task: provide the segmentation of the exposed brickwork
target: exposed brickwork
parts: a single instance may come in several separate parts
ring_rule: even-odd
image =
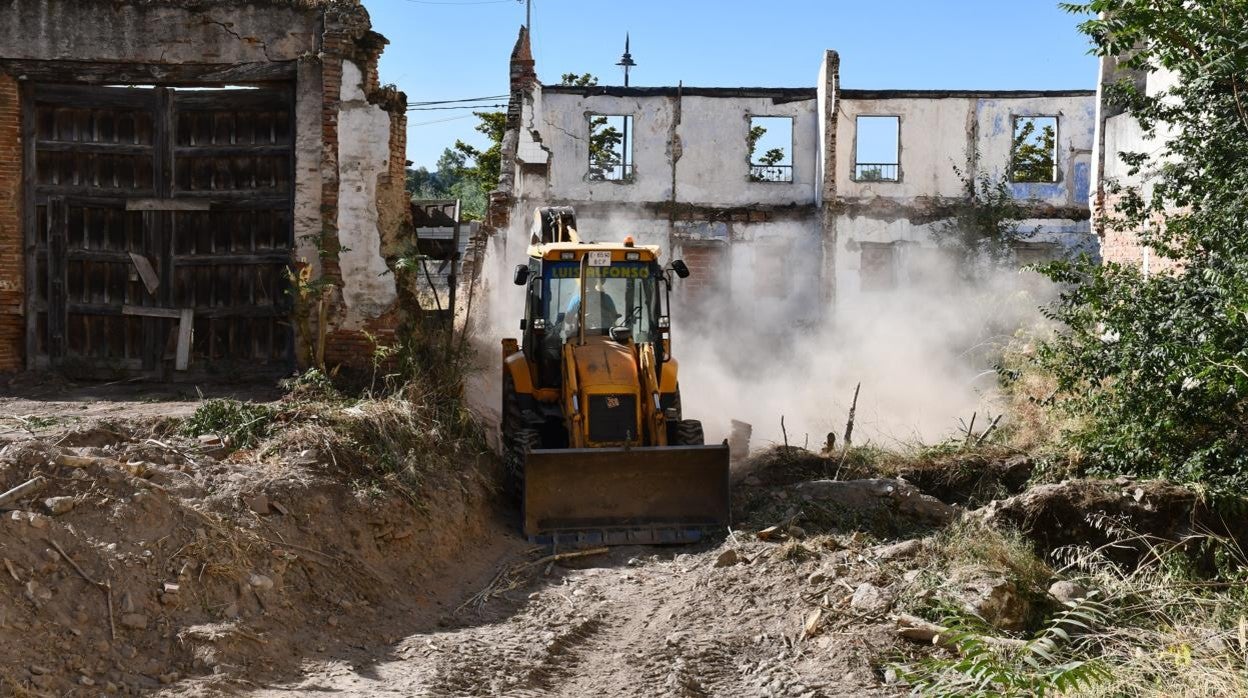
[[[686,302],[696,305],[712,298],[718,297],[727,286],[726,281],[731,269],[730,260],[730,250],[726,244],[686,244],[682,246],[681,255],[690,270],[690,276],[682,281],[681,286]]]
[[[24,346],[25,322],[23,305],[25,284],[21,202],[22,198],[22,173],[21,114],[18,82],[12,77],[0,71],[0,373],[20,370],[24,364]]]
[[[1107,194],[1102,197],[1095,210],[1094,223],[1101,239],[1101,255],[1104,262],[1147,269],[1149,273],[1164,272],[1175,268],[1180,263],[1175,260],[1162,258],[1150,252],[1140,241],[1138,233],[1133,230],[1119,230],[1107,223],[1106,212],[1113,212],[1121,197]],[[1156,223],[1161,225],[1161,220],[1158,216]]]

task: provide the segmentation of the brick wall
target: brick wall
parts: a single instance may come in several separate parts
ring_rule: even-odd
[[[20,108],[18,82],[10,76],[0,71],[0,373],[19,370],[25,365],[23,356],[25,327],[24,308],[24,257],[21,209],[22,191],[22,147],[20,135]]]
[[[1117,230],[1105,220],[1105,211],[1114,211],[1122,196],[1105,195],[1101,204],[1097,207],[1094,223],[1100,235],[1102,261],[1109,263],[1115,263],[1139,268],[1143,268],[1147,259],[1147,269],[1149,273],[1163,272],[1174,268],[1178,265],[1177,261],[1159,257],[1142,245],[1136,230]],[[1158,216],[1155,220],[1159,226],[1162,220]]]
[[[681,251],[681,257],[690,270],[690,276],[679,283],[687,303],[697,304],[715,297],[727,287],[726,281],[730,271],[730,258],[728,246],[724,244],[685,244]]]

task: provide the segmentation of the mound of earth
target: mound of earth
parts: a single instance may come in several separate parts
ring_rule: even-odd
[[[138,694],[192,678],[200,690],[297,672],[305,658],[334,653],[347,643],[365,644],[403,637],[416,628],[434,627],[466,587],[481,583],[495,559],[518,541],[498,534],[483,462],[441,474],[426,485],[420,500],[346,483],[309,448],[296,459],[259,463],[240,452],[226,458],[219,441],[153,436],[152,430],[111,426],[82,429],[52,438],[17,440],[0,449],[0,492],[34,481],[35,491],[0,508],[0,636],[0,694]]]

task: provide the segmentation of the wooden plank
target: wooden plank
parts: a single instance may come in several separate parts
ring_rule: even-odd
[[[291,146],[287,144],[257,144],[253,145],[243,144],[230,145],[180,146],[174,149],[174,154],[179,157],[227,157],[250,156],[277,156],[286,155],[291,152]]]
[[[106,87],[63,84],[72,81],[71,76],[62,76],[56,80],[42,80],[27,73],[26,78],[36,84],[35,97],[37,104],[71,107],[79,109],[95,107],[103,108],[142,109],[150,107],[153,100],[153,90],[122,87]],[[74,62],[75,70],[79,70],[78,65],[90,71],[89,64]],[[0,58],[0,67],[7,62]],[[113,80],[114,85],[119,81]]]
[[[287,89],[270,89],[256,90],[223,90],[208,92],[178,92],[175,97],[175,108],[180,112],[205,111],[212,112],[235,111],[286,111],[289,104],[289,96],[294,91]]]
[[[274,252],[270,253],[241,254],[235,255],[175,255],[173,261],[180,266],[208,266],[231,265],[243,266],[254,265],[268,265],[289,264],[292,260],[290,252]]]
[[[131,211],[206,211],[211,209],[211,202],[204,200],[194,200],[159,198],[134,198],[126,200],[126,210]]]
[[[136,316],[156,318],[180,318],[182,311],[178,309],[170,308],[122,305],[122,314]]]
[[[68,303],[67,308],[68,314],[81,315],[119,315],[139,317],[152,317],[166,319],[179,319],[181,310],[176,308],[130,305],[132,304],[114,305],[83,303]],[[271,305],[260,305],[251,307],[222,307],[218,308],[206,307],[192,308],[199,319],[262,318],[284,321],[289,313],[288,309]]]
[[[35,147],[42,152],[64,152],[114,155],[145,156],[151,155],[152,145],[119,144],[103,142],[82,142],[72,141],[38,140]]]
[[[179,325],[175,364],[175,371],[187,371],[189,364],[194,314],[194,311],[188,308],[180,311]]]
[[[78,83],[85,85],[122,84],[156,84],[198,86],[219,86],[252,82],[290,81],[295,79],[297,68],[296,61],[230,64],[177,64],[91,63],[75,61],[56,61],[13,59],[0,59],[0,66],[13,75],[22,75],[33,82]]]
[[[48,204],[48,289],[47,294],[49,309],[47,316],[48,336],[48,353],[55,366],[65,356],[67,341],[66,236],[67,207],[63,198],[52,198]]]
[[[137,270],[143,283],[149,294],[155,295],[160,286],[160,280],[150,261],[145,257],[130,251],[129,256]]]

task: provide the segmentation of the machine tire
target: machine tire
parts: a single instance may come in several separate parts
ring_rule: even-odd
[[[702,424],[699,420],[681,420],[675,424],[675,434],[676,438],[672,444],[685,446],[704,445],[704,434]]]
[[[523,426],[524,420],[512,377],[505,374],[503,379],[502,398],[502,444],[504,467],[504,493],[510,499],[517,502],[522,500],[523,491],[525,458],[529,450],[540,447],[540,435],[537,430]]]

